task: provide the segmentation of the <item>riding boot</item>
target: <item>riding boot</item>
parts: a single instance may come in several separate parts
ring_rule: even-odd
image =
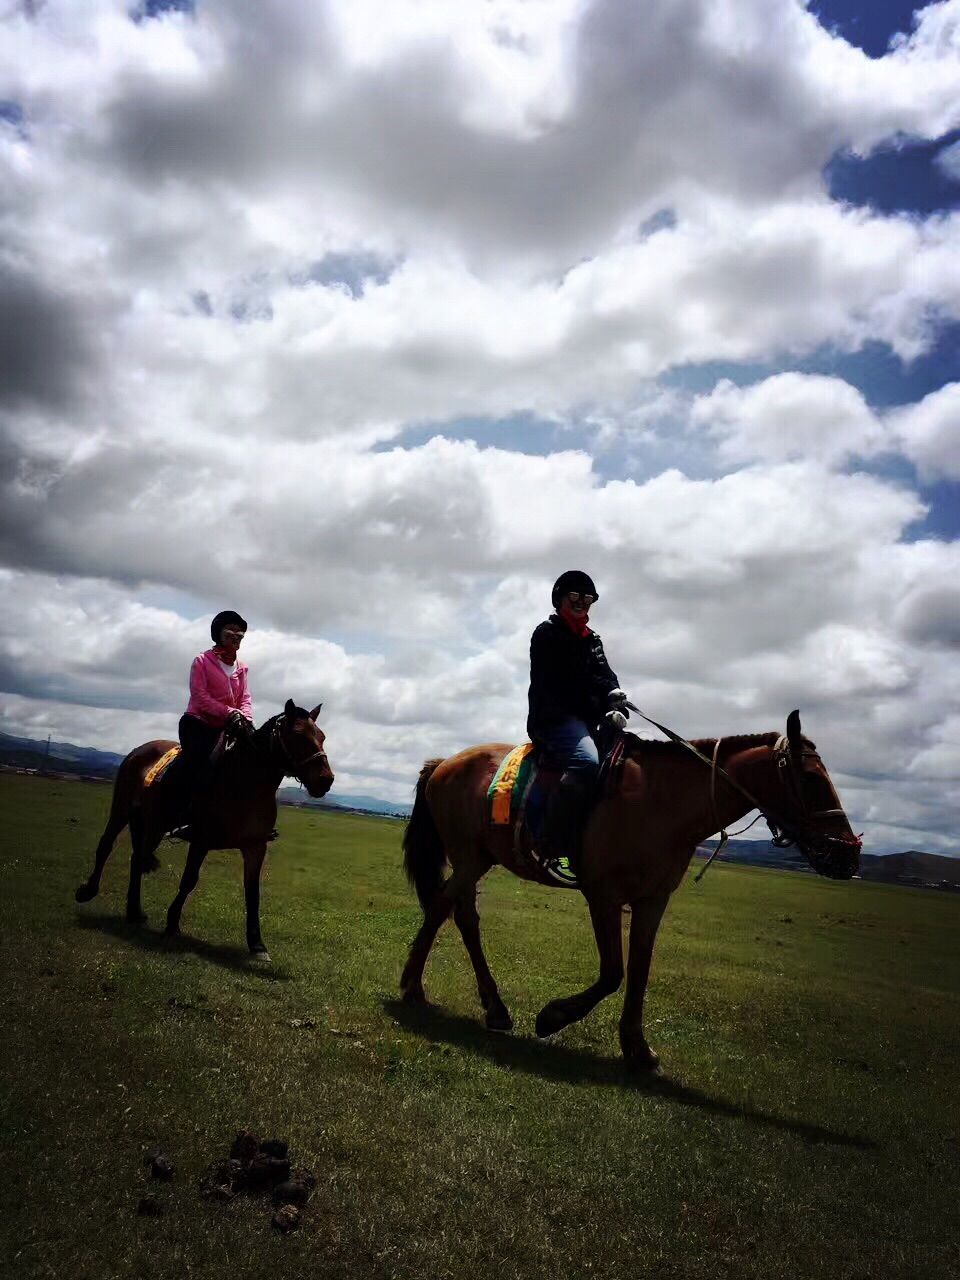
[[[566,857],[576,866],[584,827],[592,795],[592,788],[580,774],[567,771],[563,775],[550,801],[538,847],[541,859],[548,862]]]

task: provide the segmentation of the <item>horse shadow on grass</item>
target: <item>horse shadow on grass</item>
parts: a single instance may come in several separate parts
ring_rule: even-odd
[[[169,955],[189,953],[227,969],[275,982],[291,981],[291,975],[282,968],[270,963],[264,964],[252,959],[246,948],[213,943],[182,933],[169,940],[160,930],[131,924],[122,917],[84,914],[77,917],[77,927],[84,930],[94,930],[112,936],[133,947],[145,952]]]
[[[410,1005],[394,998],[382,1001],[385,1012],[403,1029],[433,1043],[451,1045],[485,1058],[505,1068],[533,1075],[554,1083],[609,1086],[660,1097],[728,1119],[734,1119],[791,1133],[808,1143],[822,1143],[862,1150],[878,1150],[876,1142],[813,1124],[777,1116],[749,1106],[729,1102],[660,1075],[631,1073],[619,1059],[601,1057],[583,1050],[521,1036],[493,1034],[473,1019],[448,1012],[435,1005]]]

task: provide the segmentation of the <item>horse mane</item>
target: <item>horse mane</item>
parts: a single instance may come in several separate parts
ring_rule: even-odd
[[[285,712],[281,711],[265,720],[254,732],[254,739],[259,743],[265,742],[273,730],[277,722],[285,717]],[[309,719],[310,712],[299,706],[295,706],[295,718],[300,719]]]
[[[265,746],[271,733],[272,733],[276,717],[270,717],[255,728],[252,738],[253,742],[260,746]]]
[[[685,746],[670,740],[646,739],[627,731],[624,735],[626,742],[626,751],[630,758],[642,759],[648,757],[688,757],[690,753]],[[759,745],[772,746],[781,736],[777,730],[763,733],[728,735],[722,735],[723,742],[736,750]],[[719,739],[715,737],[690,739],[691,744],[705,754],[710,754]]]

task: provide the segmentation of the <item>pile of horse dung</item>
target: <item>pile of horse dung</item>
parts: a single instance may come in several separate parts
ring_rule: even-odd
[[[302,1207],[306,1204],[316,1185],[316,1176],[307,1168],[292,1169],[287,1142],[280,1139],[261,1140],[252,1132],[246,1129],[237,1133],[228,1158],[210,1164],[202,1184],[202,1195],[206,1198],[222,1202],[231,1201],[237,1194],[263,1195],[270,1194],[275,1210],[271,1224],[280,1232],[289,1232],[300,1225]]]
[[[173,1178],[175,1167],[172,1161],[158,1148],[154,1148],[147,1152],[144,1161],[150,1171],[150,1177],[156,1181],[167,1182]],[[138,1203],[137,1211],[142,1216],[156,1217],[161,1215],[164,1211],[164,1203],[155,1193],[147,1191],[143,1194]]]

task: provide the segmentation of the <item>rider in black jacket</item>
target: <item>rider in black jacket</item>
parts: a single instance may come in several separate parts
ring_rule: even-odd
[[[621,729],[626,723],[625,695],[606,658],[600,637],[587,626],[590,608],[598,598],[596,587],[587,574],[573,570],[563,573],[553,586],[552,599],[556,612],[536,628],[531,639],[531,671],[527,730],[533,743],[546,750],[564,771],[549,808],[540,843],[540,854],[546,859],[575,855],[599,767],[596,733],[602,721]]]

